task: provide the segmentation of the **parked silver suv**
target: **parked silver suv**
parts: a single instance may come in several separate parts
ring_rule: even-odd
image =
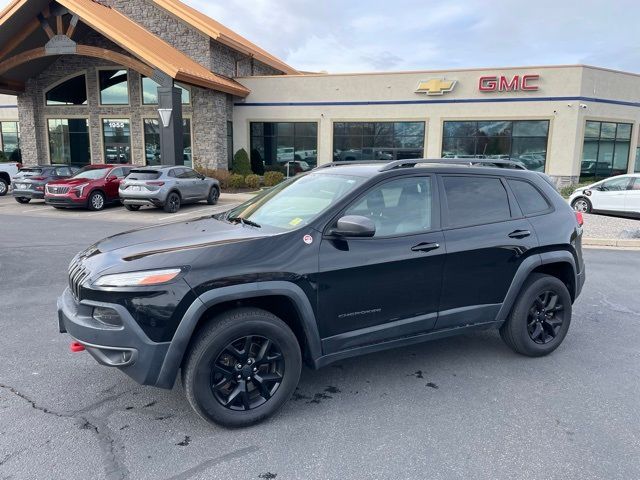
[[[220,194],[219,182],[215,179],[206,177],[190,168],[182,166],[153,166],[132,169],[128,176],[120,184],[119,191],[120,199],[127,209],[131,211],[139,210],[142,205],[153,205],[163,209],[169,213],[176,213],[182,204],[193,203],[205,200],[211,205],[217,204]]]

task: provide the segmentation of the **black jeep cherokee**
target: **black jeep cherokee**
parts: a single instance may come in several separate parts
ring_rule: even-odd
[[[485,328],[498,328],[506,344],[519,354],[542,356],[558,348],[569,328],[572,308],[586,277],[581,253],[582,221],[542,174],[528,171],[439,161],[413,160],[387,163],[332,164],[286,181],[225,213],[186,222],[141,229],[109,237],[77,255],[70,266],[68,287],[58,301],[60,331],[68,334],[102,364],[117,367],[139,383],[171,389],[181,369],[183,387],[193,408],[205,419],[226,426],[246,426],[270,416],[288,400],[298,383],[303,358],[313,369],[349,357]]]

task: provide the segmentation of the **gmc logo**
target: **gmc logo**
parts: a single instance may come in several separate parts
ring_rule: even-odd
[[[536,74],[521,75],[516,75],[510,79],[505,76],[484,76],[479,78],[479,89],[481,92],[524,91],[536,91],[540,88],[534,82],[538,81],[540,76]]]

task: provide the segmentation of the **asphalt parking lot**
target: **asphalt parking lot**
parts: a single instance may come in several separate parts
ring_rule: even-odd
[[[0,479],[406,479],[640,479],[640,296],[640,251],[586,250],[588,278],[582,295],[574,307],[573,325],[563,345],[549,357],[531,360],[508,351],[494,330],[347,360],[318,371],[304,370],[298,391],[280,414],[263,424],[243,430],[227,430],[204,423],[189,407],[178,383],[171,392],[138,385],[119,372],[98,365],[87,353],[70,354],[68,336],[57,333],[55,301],[66,285],[66,267],[74,254],[100,238],[137,226],[183,219],[225,209],[234,202],[223,198],[221,206],[191,205],[172,217],[156,210],[129,212],[119,207],[102,212],[58,211],[39,205],[20,206],[7,197],[0,199],[0,358]]]

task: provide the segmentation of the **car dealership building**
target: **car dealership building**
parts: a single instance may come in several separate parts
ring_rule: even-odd
[[[266,168],[281,169],[292,162],[301,170],[332,161],[381,160],[428,157],[511,158],[523,162],[528,168],[546,172],[560,184],[640,170],[638,143],[640,128],[640,75],[586,66],[530,67],[352,74],[310,74],[293,68],[222,25],[176,0],[57,0],[14,0],[0,16],[0,93],[17,95],[17,110],[0,97],[0,149],[15,149],[19,131],[19,145],[24,163],[74,163],[130,162],[141,165],[173,162],[227,169],[235,152],[244,147],[255,163],[262,162]]]

